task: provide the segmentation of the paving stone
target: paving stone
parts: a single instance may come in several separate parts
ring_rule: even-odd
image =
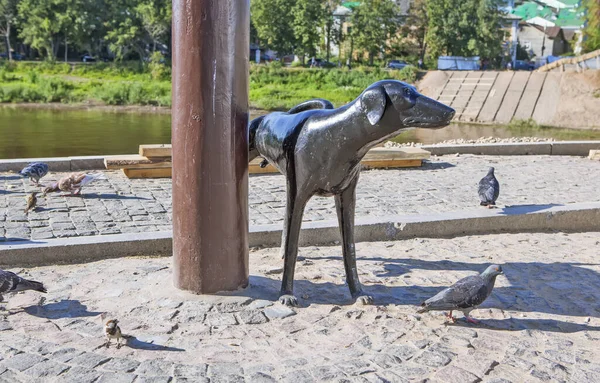
[[[36,364],[22,373],[33,378],[40,379],[46,379],[58,376],[59,375],[70,368],[70,366],[62,363],[57,362],[53,360],[46,360]]]
[[[174,363],[158,359],[153,359],[151,360],[146,360],[140,363],[140,364],[136,370],[135,373],[142,376],[170,376],[171,371]]]
[[[267,318],[263,312],[258,310],[249,310],[247,311],[242,311],[237,314],[237,316],[240,322],[246,324],[260,324],[268,322]]]
[[[46,360],[46,359],[38,355],[26,353],[22,353],[16,355],[11,358],[2,361],[3,366],[9,369],[21,372],[33,366]]]
[[[133,374],[127,373],[122,373],[106,372],[101,375],[101,377],[95,382],[100,383],[132,383],[138,376]]]
[[[292,371],[287,373],[282,376],[280,381],[287,383],[310,383],[318,381],[310,375],[307,371],[303,370]]]
[[[173,371],[172,375],[177,378],[178,377],[185,377],[192,378],[197,377],[206,376],[208,366],[205,364],[190,365],[182,364],[175,364],[173,367]]]
[[[296,312],[288,307],[278,304],[270,307],[268,307],[264,310],[264,314],[270,319],[279,319],[286,318],[288,317],[296,314]]]
[[[205,322],[211,326],[220,326],[237,325],[238,322],[234,315],[230,313],[210,313],[206,315]]]
[[[244,374],[243,369],[236,363],[217,363],[208,365],[207,374],[211,379],[214,377],[229,375],[240,375],[240,376]]]
[[[101,373],[90,369],[79,366],[72,367],[64,373],[60,375],[59,379],[56,379],[62,383],[91,383],[96,381],[101,375]]]
[[[109,361],[112,358],[101,355],[93,353],[88,352],[84,352],[84,353],[71,359],[68,363],[72,365],[76,365],[84,367],[90,369],[94,368]]]
[[[475,375],[467,371],[455,366],[448,366],[438,371],[435,375],[435,378],[439,381],[445,383],[476,383],[481,381],[481,379]]]
[[[172,381],[172,377],[168,376],[138,376],[136,380],[135,381],[136,383],[140,382],[141,383],[168,383]]]
[[[258,383],[276,383],[277,381],[275,378],[270,375],[264,373],[258,372],[253,374],[246,380],[253,383],[255,382]]]
[[[107,362],[102,364],[101,369],[114,372],[129,373],[133,372],[137,369],[140,364],[140,362],[134,360],[122,358],[113,358]]]
[[[419,364],[422,364],[431,367],[439,367],[444,366],[450,363],[451,359],[446,355],[438,351],[430,350],[426,350],[420,355],[416,357],[414,361]]]

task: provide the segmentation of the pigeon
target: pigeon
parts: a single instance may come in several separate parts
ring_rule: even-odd
[[[0,301],[4,300],[3,299],[2,294],[9,292],[15,292],[29,290],[33,290],[45,293],[48,291],[45,288],[42,283],[35,281],[27,280],[18,276],[14,273],[0,269]]]
[[[453,285],[445,289],[422,303],[418,313],[423,313],[427,311],[434,311],[451,310],[446,316],[454,322],[456,320],[452,315],[452,310],[462,311],[466,318],[467,322],[474,323],[480,323],[469,315],[471,311],[475,309],[487,299],[491,293],[497,276],[504,274],[501,266],[497,265],[490,265],[481,275],[469,276],[459,280]]]
[[[31,210],[35,210],[37,201],[37,197],[36,196],[37,192],[33,192],[26,196],[27,205],[24,211],[26,214]]]
[[[486,207],[491,208],[496,205],[496,201],[499,195],[500,187],[498,180],[494,177],[494,167],[490,167],[486,176],[482,178],[479,182],[478,191],[481,206],[488,206]]]
[[[35,183],[36,186],[39,186],[39,180],[45,176],[48,172],[49,168],[47,164],[39,162],[30,164],[20,171],[20,174],[24,177],[29,177],[31,181]]]
[[[121,343],[122,335],[120,327],[118,325],[118,319],[111,319],[106,322],[104,327],[104,331],[107,341],[105,345],[108,349],[112,338],[117,340],[117,349],[121,348]]]
[[[81,191],[82,187],[96,180],[102,179],[106,179],[102,173],[70,173],[60,179],[56,182],[48,186],[44,190],[44,195],[51,192],[63,191],[64,192],[69,192],[71,196],[76,195],[81,195]]]

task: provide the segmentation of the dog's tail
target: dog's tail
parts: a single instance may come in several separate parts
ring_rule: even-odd
[[[333,105],[330,101],[323,99],[318,98],[316,99],[312,99],[299,104],[290,109],[287,113],[290,114],[294,114],[302,112],[307,110],[318,109],[334,109]]]

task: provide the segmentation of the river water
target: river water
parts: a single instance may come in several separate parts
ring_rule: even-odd
[[[58,110],[0,107],[0,159],[121,154],[137,153],[139,144],[151,144],[170,143],[171,133],[170,125],[172,117],[168,114],[132,113],[80,110]],[[456,138],[473,139],[484,137],[497,137],[502,138],[532,136],[554,138],[558,140],[600,140],[600,131],[584,131],[560,129],[517,129],[501,126],[453,125],[437,130],[416,129],[403,133],[394,140],[398,142],[419,142],[427,144]],[[251,118],[267,113],[256,110],[252,112]]]

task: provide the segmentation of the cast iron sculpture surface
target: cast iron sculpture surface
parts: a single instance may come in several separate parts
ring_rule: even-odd
[[[334,196],[341,234],[346,278],[352,297],[363,304],[370,304],[374,299],[364,293],[358,278],[354,239],[355,192],[360,170],[360,162],[369,149],[408,128],[440,128],[449,124],[455,112],[452,108],[420,94],[410,85],[396,80],[384,80],[372,84],[353,101],[345,106],[335,109],[329,101],[316,99],[300,104],[287,112],[275,112],[257,118],[249,124],[249,161],[260,155],[286,176],[287,199],[282,240],[282,250],[284,257],[284,268],[280,299],[282,304],[297,306],[297,300],[293,294],[293,283],[303,211],[307,202],[313,195]]]

